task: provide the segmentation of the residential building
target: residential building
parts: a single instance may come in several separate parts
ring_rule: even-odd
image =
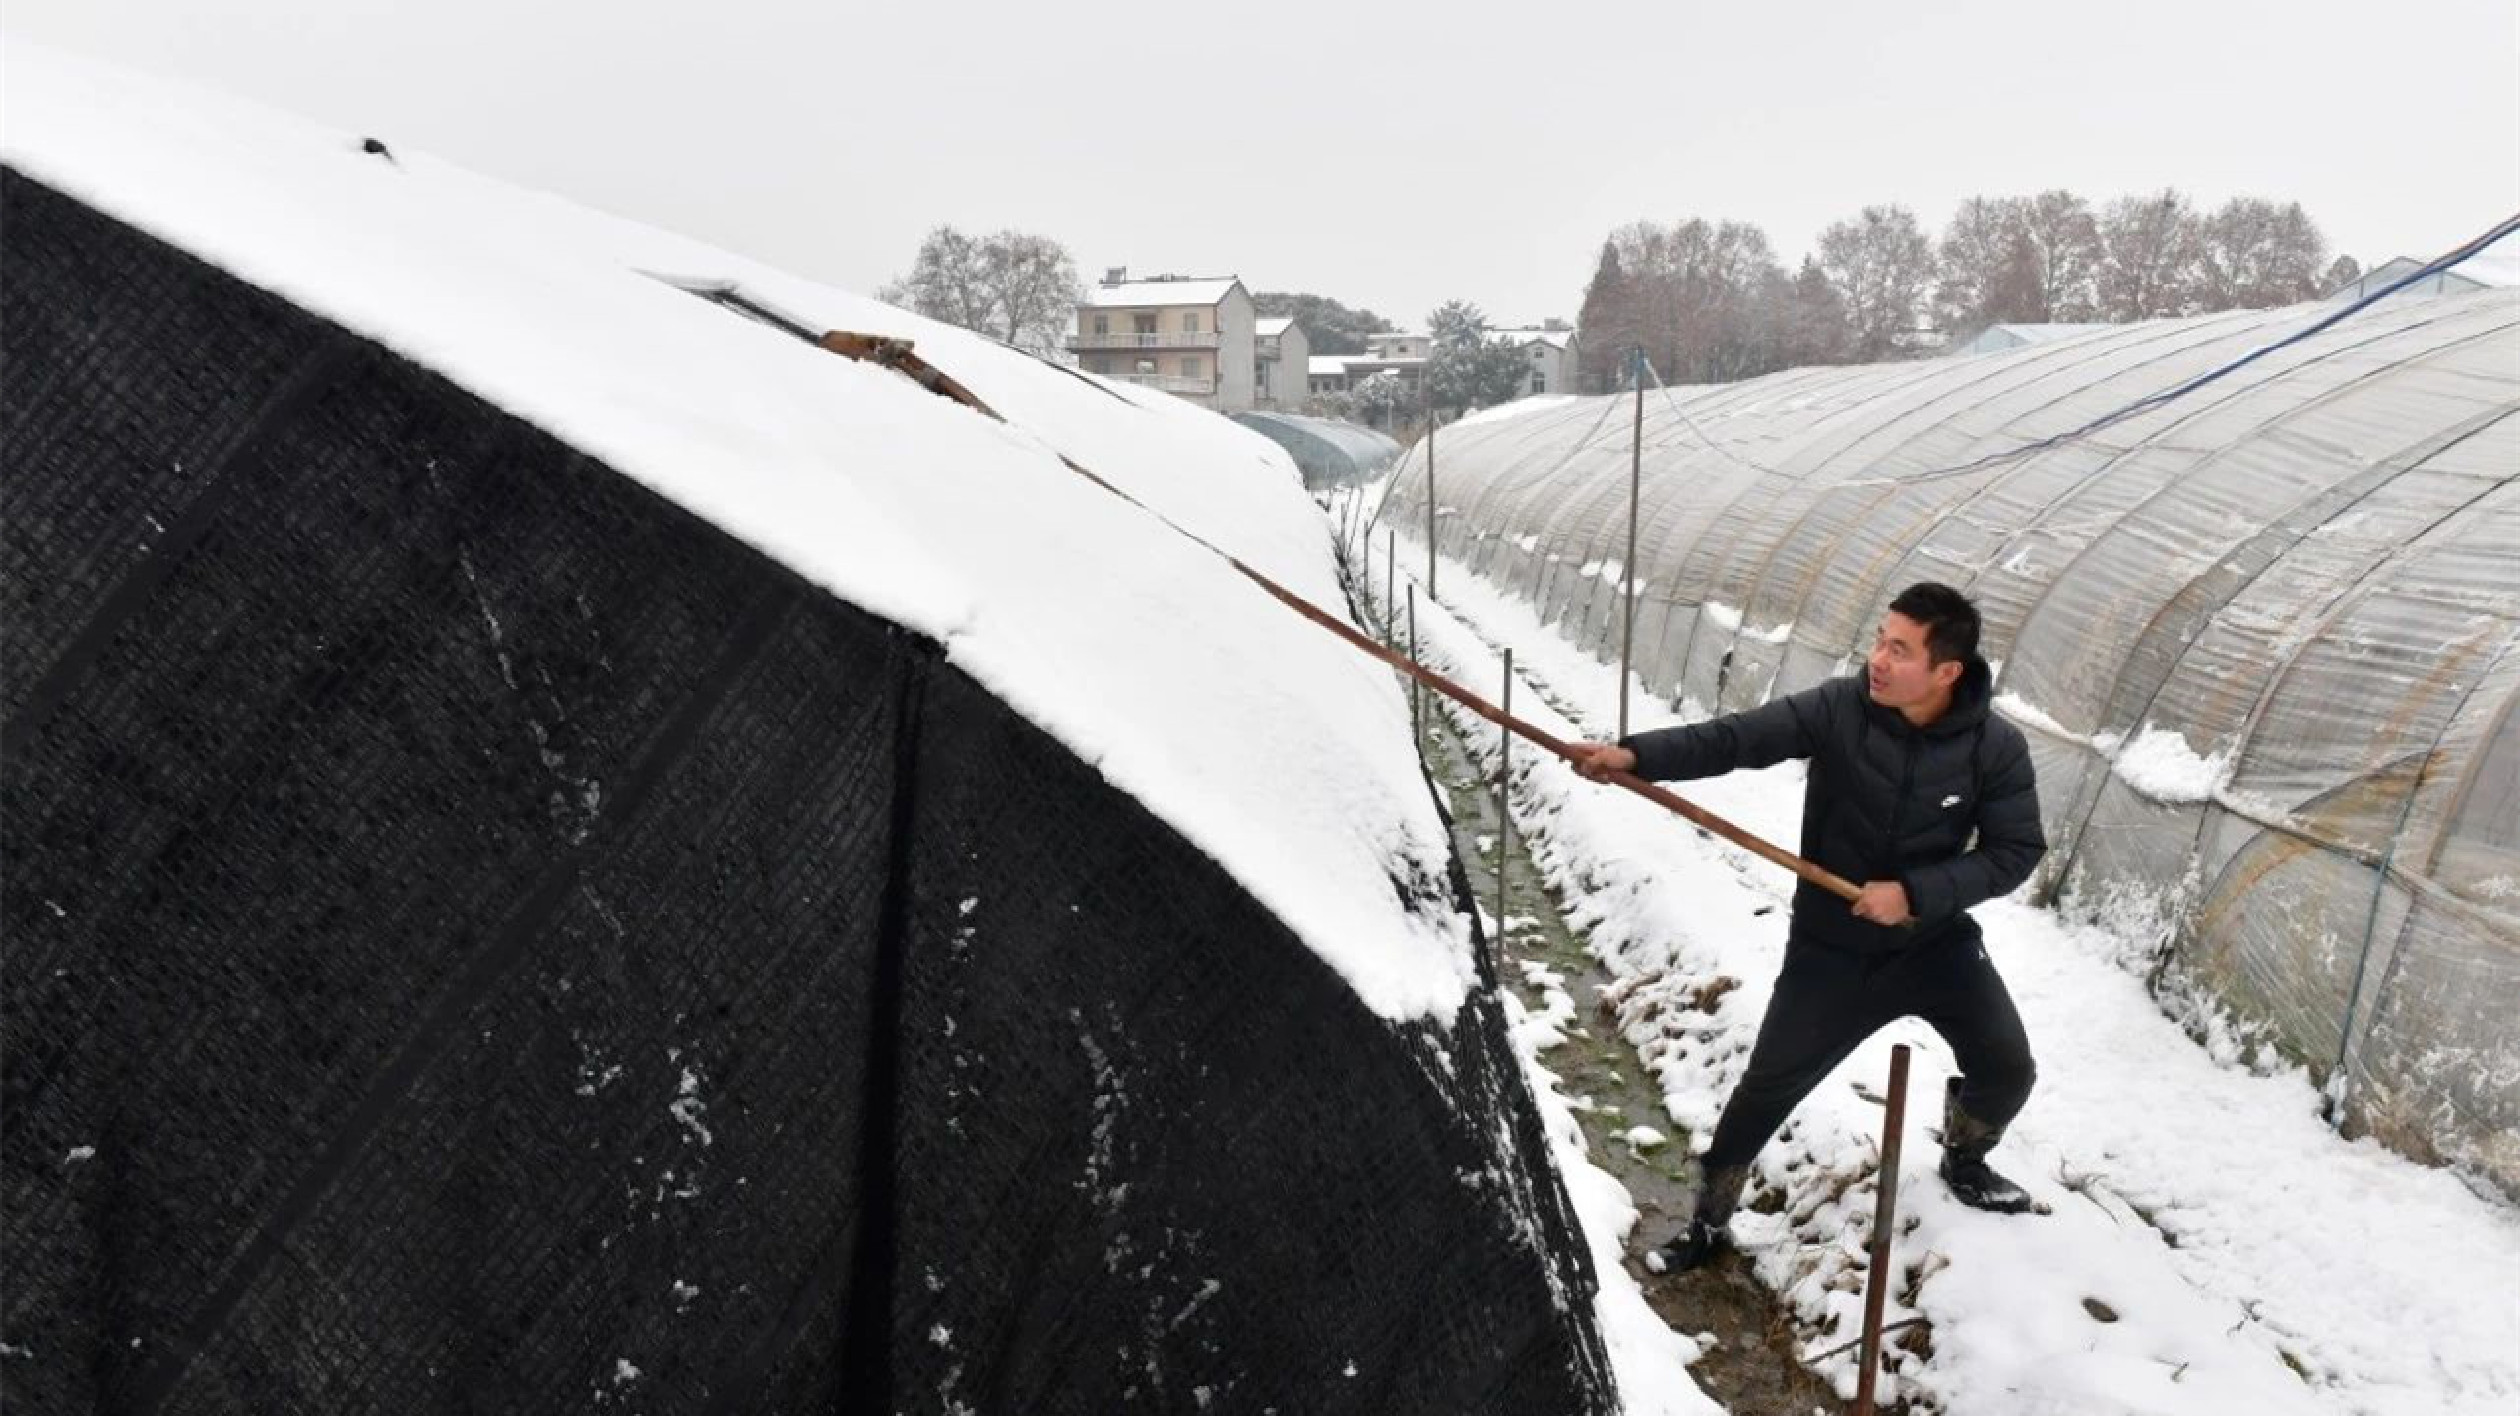
[[[1301,407],[1309,392],[1310,359],[1307,335],[1291,317],[1261,317],[1255,321],[1254,380],[1254,404],[1263,409],[1295,410]]]
[[[1345,391],[1373,374],[1387,370],[1396,371],[1407,386],[1419,387],[1432,352],[1432,341],[1426,334],[1402,331],[1367,336],[1368,353],[1361,355],[1315,356],[1311,361],[1309,388],[1314,394]],[[1580,345],[1576,330],[1543,326],[1491,329],[1490,338],[1523,349],[1529,368],[1518,396],[1576,393],[1576,376]]]
[[[1579,352],[1578,334],[1574,329],[1543,326],[1491,330],[1491,338],[1523,349],[1528,367],[1522,392],[1524,396],[1576,393]]]
[[[1255,313],[1251,297],[1237,277],[1188,277],[1169,275],[1131,280],[1125,268],[1114,268],[1077,306],[1077,325],[1068,345],[1087,372],[1168,392],[1219,412],[1243,411],[1255,406],[1257,365]]]

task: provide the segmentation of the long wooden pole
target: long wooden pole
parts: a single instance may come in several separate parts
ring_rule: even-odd
[[[1487,719],[1576,766],[1586,760],[1567,743],[1498,709],[1459,685],[1378,642],[1132,496],[1072,458],[1062,455],[1060,461],[1072,472],[1162,522],[1168,528],[1219,557],[1277,600],[1359,650],[1388,664]],[[1604,780],[1643,797],[1852,903],[1861,894],[1857,886],[1658,786],[1624,772],[1610,772]],[[919,358],[905,341],[834,332],[822,341],[837,354],[884,363],[901,371],[928,388],[994,419],[1000,416],[984,402]],[[1387,534],[1386,632],[1391,632],[1396,611],[1396,533]],[[1367,564],[1367,599],[1370,614],[1370,568]]]
[[[1342,640],[1461,704],[1475,714],[1579,767],[1588,759],[1568,743],[1523,720],[1515,718],[1450,679],[1377,642],[1211,544],[1216,553],[1269,594]],[[1611,771],[1602,780],[1640,796],[1852,903],[1860,896],[1860,888],[1838,875],[1772,844],[1716,814],[1628,772]]]

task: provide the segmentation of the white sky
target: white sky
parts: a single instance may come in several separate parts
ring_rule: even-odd
[[[2008,0],[1520,6],[1365,4],[1014,6],[730,0],[712,7],[610,0],[7,0],[10,31],[207,84],[725,245],[813,277],[867,292],[905,268],[929,225],[1015,226],[1061,239],[1084,271],[1239,273],[1253,289],[1312,289],[1414,326],[1442,299],[1471,298],[1501,324],[1573,315],[1604,234],[1625,221],[1701,215],[1759,222],[1790,265],[1828,222],[1872,202],[1905,201],[1937,232],[1959,198],[2068,186],[2093,199],[2174,184],[2209,206],[2237,193],[2301,200],[2338,249],[2364,259],[2437,253],[2520,208],[2520,5],[2511,0],[2405,0],[2395,5],[2134,0],[2069,7]]]

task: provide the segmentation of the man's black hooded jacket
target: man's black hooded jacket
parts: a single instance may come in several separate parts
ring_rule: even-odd
[[[1789,941],[1869,954],[1979,931],[1965,910],[2022,884],[2046,850],[2031,758],[2020,729],[1991,712],[1991,677],[1984,661],[1973,659],[1957,684],[1950,709],[1926,728],[1916,728],[1898,711],[1873,703],[1862,675],[1838,678],[1744,712],[1686,726],[1638,734],[1620,743],[1637,754],[1637,775],[1654,780],[1698,779],[1796,758],[1810,760],[1799,854],[1855,883],[1900,881],[1918,923],[1912,931],[1875,925],[1856,917],[1846,902],[1806,881],[1797,885]]]

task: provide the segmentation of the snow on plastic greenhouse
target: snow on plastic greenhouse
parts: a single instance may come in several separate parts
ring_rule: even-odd
[[[1402,450],[1393,439],[1377,431],[1342,421],[1267,411],[1251,411],[1234,414],[1234,420],[1277,443],[1294,459],[1308,487],[1318,488],[1345,485],[1367,479],[1397,461]]]
[[[1908,582],[1941,579],[1979,600],[2001,709],[2029,732],[2052,846],[2033,891],[2138,928],[2169,986],[2194,988],[2326,1083],[2342,1124],[2417,1157],[2457,1164],[2520,1191],[2520,603],[2520,290],[2388,301],[2098,433],[1993,461],[2278,342],[2326,312],[2301,308],[2118,327],[1989,357],[1787,372],[1748,383],[1645,394],[1632,663],[1650,690],[1712,711],[1741,708],[1856,667],[1884,604]],[[1563,632],[1611,661],[1620,655],[1633,407],[1625,394],[1480,417],[1438,435],[1437,517],[1442,548],[1538,606]],[[1385,519],[1406,537],[1425,525],[1425,455],[1415,448],[1400,466]]]

